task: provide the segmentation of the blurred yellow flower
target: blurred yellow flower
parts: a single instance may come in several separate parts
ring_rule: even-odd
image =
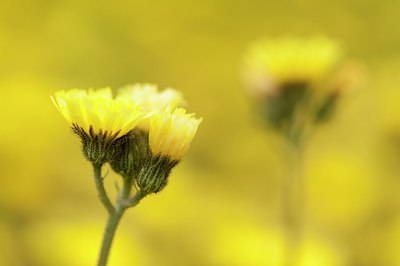
[[[136,104],[131,100],[122,98],[114,99],[110,87],[97,90],[92,90],[74,89],[66,91],[64,90],[56,92],[54,95],[50,96],[53,102],[61,113],[75,130],[84,131],[87,136],[100,135],[105,135],[114,139],[125,135],[136,126],[143,117],[140,106]]]
[[[278,86],[286,84],[300,83],[313,84],[322,80],[332,71],[341,58],[341,51],[338,45],[334,41],[324,37],[304,38],[296,38],[282,37],[284,38],[269,39],[259,42],[254,43],[249,49],[245,57],[244,65],[245,69],[245,78],[251,87],[255,87],[266,90],[271,93],[274,91],[268,91]]]
[[[162,110],[170,109],[174,109],[185,104],[185,101],[182,94],[176,90],[171,88],[167,88],[159,93],[157,85],[153,84],[136,84],[134,85],[125,87],[120,89],[117,96],[117,99],[124,98],[130,98],[135,103],[141,105],[144,111]]]
[[[167,88],[159,93],[157,85],[153,84],[136,84],[134,85],[128,86],[120,89],[117,96],[117,99],[130,99],[135,104],[140,105],[143,111],[151,114],[156,111],[164,111],[168,110],[172,111],[178,107],[182,107],[186,104],[184,99],[182,93],[176,90],[171,88]],[[147,115],[138,125],[142,130],[148,131],[150,126],[151,115]]]
[[[155,113],[152,118],[150,123],[149,140],[149,144],[152,154],[155,155],[167,156],[172,160],[180,160],[185,154],[189,148],[191,142],[197,131],[198,127],[202,120],[202,118],[198,119],[194,117],[194,114],[187,114],[185,109],[181,108],[177,108],[173,112],[169,111]]]

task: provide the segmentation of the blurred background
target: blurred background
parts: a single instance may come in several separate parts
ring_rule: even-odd
[[[285,143],[280,136],[261,124],[243,90],[239,71],[245,49],[252,42],[261,38],[285,35],[308,36],[322,34],[341,42],[348,56],[360,60],[368,69],[368,86],[343,98],[332,120],[316,130],[304,154],[304,175],[306,182],[306,223],[300,265],[400,265],[400,163],[400,112],[398,83],[400,79],[400,35],[396,27],[400,25],[400,1],[356,0],[319,1],[315,0],[251,1],[219,0],[185,1],[98,1],[0,0],[0,118],[2,122],[0,136],[0,265],[78,266],[95,264],[107,214],[96,197],[90,164],[82,158],[79,141],[48,98],[50,94],[60,89],[110,86],[114,88],[137,82],[151,82],[163,87],[170,86],[182,91],[189,103],[189,110],[205,118],[187,156],[174,170],[168,187],[159,194],[149,196],[136,208],[128,211],[119,228],[111,255],[110,265],[281,265],[284,239],[280,206],[280,182],[286,170]],[[118,178],[110,173],[106,180],[108,190],[113,192]]]

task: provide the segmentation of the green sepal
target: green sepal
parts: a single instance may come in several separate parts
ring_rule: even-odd
[[[288,124],[292,122],[295,115],[299,108],[304,103],[309,100],[309,95],[310,89],[309,85],[305,82],[299,82],[297,83],[290,83],[281,85],[281,89],[274,95],[268,95],[262,102],[260,106],[260,111],[265,120],[271,125],[278,130],[285,130]]]
[[[156,156],[154,157],[150,155],[145,162],[139,173],[136,180],[137,184],[140,189],[148,194],[151,193],[156,193],[160,191],[167,185],[168,181],[168,177],[172,169],[179,161],[172,160],[168,157],[162,156]]]
[[[107,162],[111,161],[121,152],[121,148],[122,144],[126,141],[126,137],[124,136],[117,138],[119,131],[112,134],[108,133],[110,132],[100,130],[98,133],[94,133],[93,129],[91,126],[88,133],[82,128],[73,123],[72,130],[81,138],[82,148],[83,154],[86,159],[92,163],[98,165],[102,165]]]
[[[333,92],[335,93],[331,93],[319,107],[317,110],[315,117],[315,122],[318,123],[322,123],[328,121],[332,116],[336,108],[339,97],[338,92]]]
[[[112,169],[117,173],[124,177],[129,178],[135,178],[138,174],[140,170],[146,159],[147,154],[149,153],[148,138],[148,133],[138,129],[136,129],[129,132],[126,136],[126,140],[121,146],[121,152],[116,155],[110,162]]]

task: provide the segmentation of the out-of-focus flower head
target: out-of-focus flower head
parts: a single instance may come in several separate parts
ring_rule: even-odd
[[[178,107],[183,107],[187,104],[181,92],[171,88],[166,88],[165,90],[159,91],[157,85],[153,84],[136,84],[121,88],[118,92],[117,99],[129,99],[135,103],[135,104],[140,105],[143,111],[151,114],[157,111],[173,110]],[[149,130],[150,119],[151,115],[147,115],[145,119],[143,119],[139,125],[140,128],[144,130]]]
[[[269,39],[254,43],[250,46],[245,56],[244,65],[244,71],[245,81],[253,92],[260,94],[275,94],[279,88],[288,84],[306,84],[310,86],[317,84],[323,80],[331,73],[342,58],[342,53],[340,48],[337,43],[332,40],[325,37],[303,38],[297,38],[281,37],[283,38]]]
[[[341,48],[336,41],[321,36],[309,38],[293,38],[285,37],[268,39],[252,44],[245,55],[243,66],[243,75],[246,88],[256,101],[256,105],[267,122],[291,139],[300,139],[309,126],[329,119],[341,95],[351,88],[358,87],[362,83],[364,72],[360,64],[347,63]]]

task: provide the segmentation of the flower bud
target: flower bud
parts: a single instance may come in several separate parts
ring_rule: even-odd
[[[147,194],[152,193],[156,193],[162,190],[166,186],[168,181],[168,177],[172,169],[179,161],[173,160],[167,157],[163,156],[158,156],[154,157],[150,156],[145,162],[137,177],[136,181],[139,188]]]

